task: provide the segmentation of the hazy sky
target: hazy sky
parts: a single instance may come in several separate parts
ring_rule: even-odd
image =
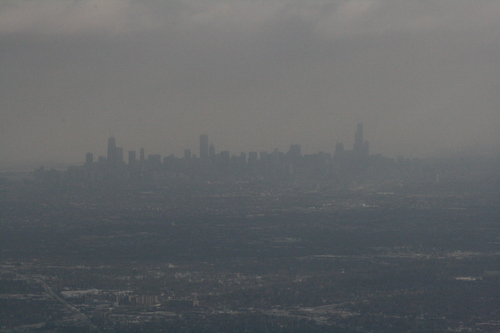
[[[105,156],[108,136],[113,135],[125,151],[145,148],[147,153],[180,155],[185,147],[198,154],[198,136],[206,132],[218,151],[287,150],[291,143],[300,143],[304,153],[332,152],[336,142],[341,141],[348,148],[352,147],[356,123],[362,120],[372,152],[392,156],[400,153],[411,157],[426,156],[441,148],[468,149],[475,147],[498,148],[500,143],[500,1],[424,0],[308,1],[253,0],[187,1],[79,0],[4,0],[0,4],[0,164],[47,161],[83,163],[86,151]]]

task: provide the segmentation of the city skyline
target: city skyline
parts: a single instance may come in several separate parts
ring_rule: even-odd
[[[344,150],[358,156],[363,155],[367,156],[371,152],[369,143],[364,133],[365,129],[362,122],[357,122],[356,131],[351,133],[351,137],[344,141],[337,140],[324,150],[316,150],[310,147],[305,147],[299,142],[292,142],[285,146],[276,147],[268,146],[263,149],[231,150],[226,148],[232,144],[225,142],[216,142],[209,140],[209,135],[204,133],[199,135],[197,144],[190,146],[179,144],[175,150],[168,151],[164,149],[149,150],[149,147],[132,144],[131,148],[122,143],[122,147],[116,146],[116,137],[112,135],[107,138],[107,144],[96,150],[88,150],[84,153],[79,153],[79,158],[57,161],[51,160],[25,161],[9,163],[9,161],[0,163],[0,168],[14,171],[18,167],[29,170],[35,167],[43,166],[64,168],[70,165],[80,165],[88,162],[89,156],[92,156],[93,162],[97,162],[99,157],[103,157],[114,165],[120,161],[128,164],[131,159],[144,162],[152,155],[163,158],[170,156],[179,159],[207,159],[226,151],[231,156],[242,154],[277,152],[286,153],[295,146],[304,155],[311,155],[323,153],[333,156],[340,150]],[[418,158],[462,156],[494,156],[500,152],[495,150],[481,150],[481,146],[476,146],[463,149],[452,150],[444,148],[426,156],[409,156],[402,152],[392,156],[385,155],[378,150],[373,153],[386,158],[395,159],[401,156],[408,158]],[[202,150],[206,152],[202,156]],[[122,138],[118,139],[122,142]]]
[[[310,153],[303,152],[300,144],[290,144],[289,149],[283,151],[276,148],[269,151],[229,151],[222,147],[216,147],[207,134],[199,135],[198,155],[189,148],[184,149],[183,154],[176,156],[172,152],[162,155],[147,151],[144,147],[140,148],[138,155],[136,150],[129,150],[125,155],[123,147],[118,146],[115,137],[108,137],[106,155],[100,155],[89,152],[84,154],[85,162],[68,166],[67,171],[62,173],[49,166],[39,166],[34,172],[35,183],[58,187],[62,184],[97,186],[147,185],[189,180],[194,182],[207,181],[282,182],[348,182],[354,180],[387,181],[411,181],[429,184],[443,182],[481,181],[484,177],[493,176],[498,170],[498,160],[484,157],[431,159],[411,158],[399,155],[395,158],[390,158],[378,153],[370,154],[370,145],[364,134],[364,127],[362,123],[357,123],[352,145],[336,142],[334,154],[321,151]]]
[[[137,154],[136,150],[128,150],[128,160],[126,161],[123,147],[118,147],[114,136],[109,137],[107,143],[107,151],[106,155],[95,155],[101,157],[105,157],[108,164],[115,166],[120,162],[129,162],[126,164],[131,164],[130,161],[139,161],[144,162],[146,159],[146,155],[153,156],[153,155],[165,157],[172,156],[176,158],[182,158],[186,159],[197,158],[202,160],[211,159],[222,152],[227,152],[232,156],[240,154],[261,153],[267,153],[267,150],[231,151],[219,146],[217,151],[213,142],[209,141],[209,134],[200,134],[199,139],[198,154],[192,152],[196,150],[189,148],[183,148],[183,155],[177,155],[173,152],[162,154],[157,154],[156,152],[146,153],[145,147],[140,147],[140,154],[141,158],[137,160]],[[354,155],[361,156],[369,156],[369,141],[363,139],[363,125],[360,121],[357,125],[351,150],[348,147],[345,151],[351,151]],[[349,146],[337,141],[331,151],[325,151],[308,152],[309,155],[313,154],[322,153],[333,155],[337,154],[339,150],[344,151],[344,147]],[[302,149],[300,143],[291,143],[288,151],[295,155],[302,155]],[[85,163],[89,164],[89,156],[92,156],[91,164],[94,160],[94,152],[87,151],[85,155]],[[281,150],[278,148],[271,148],[270,152],[286,152],[286,150]]]

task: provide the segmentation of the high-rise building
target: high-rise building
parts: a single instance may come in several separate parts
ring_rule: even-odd
[[[270,155],[269,153],[265,151],[261,151],[259,154],[260,160],[263,161],[268,161],[270,159],[269,155]]]
[[[199,139],[200,149],[200,158],[203,159],[207,159],[209,156],[208,151],[209,147],[208,140],[208,135],[204,134],[202,134]]]
[[[136,152],[134,151],[129,151],[128,154],[128,163],[129,165],[133,165],[137,162],[136,157]]]
[[[355,134],[355,138],[353,150],[355,155],[358,156],[368,156],[369,154],[369,144],[367,140],[363,141],[363,126],[362,122],[357,124],[357,129]]]
[[[251,165],[255,165],[257,162],[258,155],[257,152],[249,152],[248,155],[248,164]]]
[[[114,137],[110,137],[108,138],[107,153],[107,159],[108,163],[113,164],[113,166],[116,162],[116,142]]]
[[[247,157],[245,153],[243,152],[241,152],[239,158],[239,163],[243,165],[245,165],[247,162]]]
[[[221,151],[218,157],[218,163],[221,170],[225,170],[229,167],[230,161],[230,152],[228,151]]]
[[[192,156],[191,155],[191,150],[189,149],[185,149],[184,152],[184,159],[189,160],[190,160]]]
[[[301,152],[301,146],[298,144],[294,144],[290,145],[290,148],[287,154],[287,157],[292,160],[297,160],[301,158],[302,157]]]
[[[84,163],[88,164],[86,165],[93,164],[93,154],[89,152],[87,154],[86,152],[86,157],[85,161],[87,161]]]

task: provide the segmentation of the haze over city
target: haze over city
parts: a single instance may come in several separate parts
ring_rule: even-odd
[[[500,93],[500,1],[288,0],[5,0],[0,2],[0,332],[92,332],[345,333],[500,332]]]
[[[443,149],[454,152],[498,152],[500,114],[499,109],[500,63],[498,18],[500,14],[500,3],[491,1],[207,1],[4,1],[0,7],[1,68],[0,83],[0,165],[48,162],[83,163],[85,151],[105,155],[107,138],[113,135],[127,151],[143,147],[150,153],[181,156],[184,149],[197,150],[199,134],[207,133],[218,149],[233,153],[279,149],[285,152],[291,144],[300,144],[304,153],[333,152],[338,141],[352,148],[353,130],[358,122],[363,122],[371,153],[393,157],[400,154],[411,157],[429,156]]]

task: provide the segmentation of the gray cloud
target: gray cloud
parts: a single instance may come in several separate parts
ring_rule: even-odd
[[[355,123],[362,120],[374,152],[392,155],[399,153],[414,156],[429,154],[441,147],[459,148],[498,142],[500,70],[499,29],[500,4],[495,1],[246,1],[11,1],[0,4],[0,34],[2,41],[0,84],[1,113],[0,162],[36,160],[81,161],[85,151],[104,154],[107,135],[113,134],[126,150],[143,146],[150,151],[163,154],[197,147],[197,135],[206,131],[218,148],[234,151],[285,149],[291,143],[301,143],[306,152],[331,151],[336,141],[351,145]]]
[[[500,5],[497,1],[487,1],[475,2],[459,0],[453,1],[431,1],[355,0],[333,1],[229,1],[225,0],[213,1],[174,1],[165,3],[157,1],[111,0],[107,1],[83,0],[64,1],[60,0],[31,0],[19,1],[11,0],[3,2],[0,6],[0,33],[5,34],[19,33],[29,33],[43,35],[104,34],[123,34],[144,30],[160,30],[176,27],[182,30],[190,30],[209,29],[214,31],[241,34],[249,30],[259,30],[262,25],[273,24],[278,25],[284,21],[295,19],[312,24],[316,33],[330,37],[341,37],[364,34],[371,35],[397,31],[431,31],[440,29],[463,32],[473,29],[487,30],[497,28]]]
[[[111,35],[146,29],[159,28],[160,22],[155,20],[150,8],[140,2],[120,0],[96,1],[98,0],[80,1],[42,0],[44,1],[28,0],[26,1],[8,1],[3,3],[0,8],[0,30],[1,34],[24,33],[46,36],[54,35],[58,36],[65,35],[105,33]]]

